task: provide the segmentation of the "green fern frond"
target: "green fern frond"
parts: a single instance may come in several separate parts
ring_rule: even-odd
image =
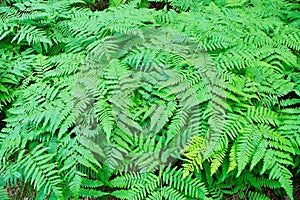
[[[265,195],[261,193],[255,192],[250,191],[248,194],[248,196],[249,200],[261,199],[262,200],[270,200],[270,198]]]
[[[195,180],[191,179],[191,176],[188,176],[184,178],[182,178],[183,176],[183,171],[181,170],[176,170],[176,168],[172,169],[171,170],[169,165],[168,169],[167,167],[162,175],[162,180],[168,184],[174,184],[174,187],[178,190],[184,190],[183,193],[188,196],[195,198],[205,198],[205,196],[207,192],[206,188],[204,187],[202,183],[197,180]]]
[[[246,115],[247,119],[251,121],[251,123],[255,122],[257,123],[261,123],[270,124],[276,126],[276,125],[278,122],[276,113],[263,107],[250,107],[248,110]]]
[[[42,143],[38,145],[28,154],[21,160],[21,167],[24,168],[24,174],[25,182],[30,182],[38,191],[42,189],[45,194],[48,195],[53,192],[57,198],[61,198],[62,194],[62,189],[60,185],[61,181],[61,177],[59,176],[57,168],[57,164],[49,162],[53,157],[53,154],[48,154],[44,153],[49,149],[42,147],[45,145]]]
[[[19,43],[24,39],[28,42],[29,46],[32,42],[33,44],[38,42],[51,45],[52,44],[50,40],[46,37],[46,33],[42,31],[39,31],[37,27],[31,26],[23,26],[18,32],[12,40],[12,42],[17,41],[17,43]]]
[[[102,197],[109,194],[109,193],[97,190],[85,189],[80,189],[80,196],[85,197],[89,197],[93,198]]]

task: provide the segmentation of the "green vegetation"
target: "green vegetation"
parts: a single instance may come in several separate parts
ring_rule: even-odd
[[[134,1],[116,0],[105,1],[79,0],[1,0],[0,12],[0,199],[81,199],[85,198],[106,199],[150,200],[161,199],[177,200],[206,199],[271,199],[265,191],[270,191],[282,199],[286,196],[295,200],[293,190],[300,185],[300,28],[299,0],[276,0],[138,0]]]

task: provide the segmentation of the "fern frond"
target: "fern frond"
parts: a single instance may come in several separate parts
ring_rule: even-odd
[[[191,176],[188,176],[184,178],[182,178],[183,176],[183,171],[181,170],[176,170],[176,168],[171,169],[170,167],[171,166],[167,167],[162,175],[162,180],[168,184],[174,184],[174,187],[178,190],[184,190],[183,193],[188,196],[195,198],[205,198],[207,191],[203,184],[199,181],[191,178]]]
[[[270,198],[265,195],[261,193],[255,192],[250,191],[248,194],[248,196],[249,200],[261,199],[262,200],[270,200]]]
[[[44,153],[49,149],[42,147],[45,145],[42,143],[36,146],[29,154],[24,157],[21,162],[21,166],[24,168],[24,172],[25,182],[29,181],[39,191],[42,189],[45,194],[48,195],[53,192],[59,199],[62,195],[62,189],[60,185],[61,181],[61,177],[59,176],[57,168],[57,164],[49,162],[53,157],[53,154],[48,154]]]
[[[250,107],[248,110],[246,115],[247,119],[251,121],[251,123],[256,122],[257,123],[261,123],[270,124],[276,126],[276,125],[278,122],[276,113],[263,107]],[[253,119],[253,122],[252,121]]]

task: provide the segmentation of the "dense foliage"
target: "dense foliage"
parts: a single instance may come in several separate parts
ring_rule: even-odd
[[[192,199],[225,199],[229,197],[247,199],[270,199],[263,191],[268,189],[283,197],[294,199],[293,189],[299,186],[300,167],[300,27],[299,2],[284,0],[138,0],[134,1],[112,0],[108,2],[87,0],[2,0],[0,8],[0,126],[0,199],[18,199],[9,192],[14,189],[20,196],[24,195],[32,199],[80,199],[86,197],[102,199]]]

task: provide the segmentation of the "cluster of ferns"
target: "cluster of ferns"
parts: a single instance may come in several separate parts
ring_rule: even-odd
[[[294,199],[294,189],[300,186],[300,29],[299,0],[109,0],[104,9],[96,9],[94,5],[101,3],[90,0],[1,0],[0,6],[0,200],[26,198],[40,200],[88,199],[169,200],[214,200],[231,198],[255,200],[271,199],[265,191],[270,191],[281,198]]]

